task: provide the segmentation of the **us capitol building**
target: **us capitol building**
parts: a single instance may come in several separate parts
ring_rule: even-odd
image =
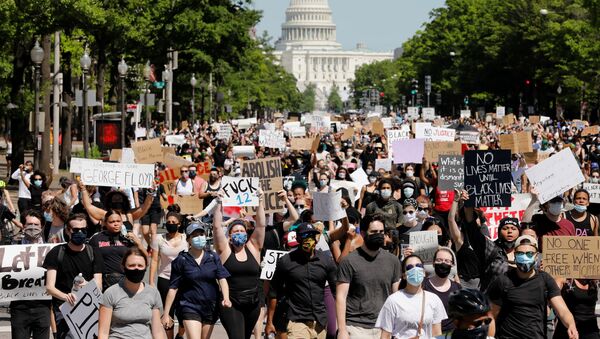
[[[341,45],[336,40],[336,27],[332,18],[332,13],[327,0],[291,0],[286,13],[286,21],[282,26],[282,33],[280,38],[276,41],[274,54],[286,71],[294,75],[297,80],[297,88],[303,92],[310,83],[316,85],[316,109],[326,109],[327,99],[332,88],[336,84],[343,101],[347,100],[351,90],[350,85],[356,70],[362,65],[376,61],[389,60],[393,58],[393,52],[369,52],[363,44],[358,43],[355,51],[343,51]]]

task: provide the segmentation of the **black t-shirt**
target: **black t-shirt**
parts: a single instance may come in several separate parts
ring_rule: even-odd
[[[7,221],[11,221],[16,218],[15,214],[10,211],[8,207],[2,204],[0,204],[0,223],[3,224]]]
[[[469,240],[468,235],[463,232],[463,237],[464,241],[462,246],[461,246],[460,250],[456,251],[457,263],[457,269],[459,277],[462,279],[468,280],[478,278],[481,276],[480,271],[481,263],[477,253],[471,246]]]
[[[93,263],[90,259],[89,252],[85,249],[79,252],[73,251],[66,245],[58,245],[51,249],[46,256],[42,266],[47,269],[53,268],[57,270],[55,287],[63,293],[67,293],[71,292],[74,279],[80,272],[86,281],[91,281],[96,273],[102,273],[103,267],[103,259],[101,254],[97,248],[93,248]],[[64,254],[62,262],[58,262],[58,257],[59,251],[61,246],[65,246]],[[53,298],[53,301],[57,306],[64,301]]]
[[[32,182],[29,187],[29,189],[31,196],[30,208],[40,211],[42,211],[42,193],[48,189],[41,187],[36,186]]]
[[[501,307],[496,323],[496,339],[503,339],[519,338],[542,339],[546,337],[546,312],[548,300],[560,295],[560,290],[552,277],[544,271],[538,272],[531,278],[524,280],[518,277],[516,269],[513,268],[493,281],[488,288],[487,294],[493,303]]]
[[[115,273],[123,274],[122,259],[129,248],[133,246],[133,243],[119,233],[112,235],[105,231],[103,231],[96,234],[90,238],[89,243],[91,246],[99,250],[104,262],[104,268],[102,273],[106,274]]]
[[[163,185],[161,184],[157,186],[156,191],[156,195],[150,207],[149,212],[158,212],[162,211],[162,208],[160,202],[160,196],[166,193]],[[138,198],[140,206],[143,204],[146,198],[147,194],[147,190],[141,188],[138,192]]]
[[[445,292],[441,292],[436,289],[432,284],[428,277],[424,282],[423,286],[423,290],[431,292],[435,294],[439,297],[443,304],[447,313],[449,305],[449,297],[452,292],[456,291],[461,289],[461,285],[454,281],[450,280],[451,285],[449,289]],[[443,319],[442,322],[442,332],[446,332],[451,331],[455,329],[455,325],[453,323],[452,319]]]

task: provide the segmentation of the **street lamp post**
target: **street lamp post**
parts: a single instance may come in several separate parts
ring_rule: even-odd
[[[191,102],[192,120],[191,125],[193,126],[195,122],[195,88],[197,84],[197,81],[193,72],[190,80],[190,84],[192,88],[192,98]]]
[[[168,66],[169,65],[165,65],[165,69],[162,73],[162,79],[165,83],[165,87],[164,87],[166,91],[165,96],[166,100],[165,107],[166,122],[169,132],[172,130],[172,115],[169,110],[169,107],[171,107],[170,96],[170,89],[169,84],[171,80],[170,73]]]
[[[34,78],[35,86],[34,90],[35,100],[35,115],[33,121],[33,136],[34,158],[34,164],[35,168],[39,168],[38,134],[38,121],[40,112],[39,111],[39,98],[40,76],[40,64],[42,63],[44,56],[44,50],[40,46],[38,41],[36,40],[35,44],[30,53],[31,59],[34,64]]]
[[[125,108],[124,87],[124,83],[125,77],[128,71],[128,66],[123,58],[118,65],[118,72],[120,76],[120,91],[121,103],[120,101],[121,107],[121,147],[123,150],[126,146],[126,112]]]
[[[150,123],[151,117],[149,109],[148,96],[148,85],[150,80],[151,70],[150,63],[148,60],[146,64],[144,67],[143,71],[145,82],[144,99],[144,103],[146,114],[146,135],[147,139],[149,139],[150,133]]]
[[[82,94],[83,108],[84,130],[83,140],[84,150],[84,157],[88,159],[89,151],[89,121],[87,103],[87,83],[86,81],[87,73],[91,65],[91,59],[88,53],[86,48],[84,55],[80,59],[80,65],[83,73],[82,78]]]

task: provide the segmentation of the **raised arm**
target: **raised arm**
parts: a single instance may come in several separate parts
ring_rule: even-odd
[[[213,216],[213,238],[215,249],[220,256],[221,260],[225,261],[229,256],[231,252],[222,224],[223,216],[221,203],[216,199],[212,202],[217,201]]]
[[[88,193],[85,189],[84,185],[78,177],[77,182],[79,191],[82,192],[82,203],[84,207],[88,213],[90,217],[96,220],[102,220],[106,213],[106,211],[93,205],[90,197]]]
[[[143,204],[138,208],[134,209],[136,210],[131,211],[131,214],[134,220],[140,219],[148,212],[157,193],[157,191],[155,190],[148,190]]]
[[[464,242],[463,236],[456,222],[456,213],[457,215],[459,201],[461,197],[461,193],[459,190],[455,190],[453,202],[450,210],[448,216],[448,222],[450,235],[453,243],[456,247],[456,251],[458,252],[462,246]]]
[[[257,209],[256,218],[256,223],[254,231],[251,236],[249,240],[250,249],[252,250],[252,246],[258,257],[260,260],[260,253],[264,243],[266,224],[266,219],[264,207],[264,195],[262,189],[259,188],[258,192],[259,196],[259,204]],[[283,192],[285,195],[285,190],[278,193]]]

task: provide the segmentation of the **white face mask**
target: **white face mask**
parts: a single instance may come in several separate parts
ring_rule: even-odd
[[[563,203],[559,202],[548,203],[548,208],[547,210],[549,214],[556,216],[560,215],[560,214],[562,210],[562,204]]]
[[[375,177],[369,177],[368,179],[371,184],[375,183],[377,180],[377,178]]]
[[[344,172],[340,172],[338,175],[340,179],[345,179],[346,177],[346,173]]]
[[[373,170],[369,168],[365,171],[367,175],[371,174],[373,171]]]
[[[380,193],[382,198],[387,200],[388,199],[391,197],[392,193],[391,189],[385,189],[380,191],[382,192]]]
[[[412,170],[408,170],[404,173],[406,173],[407,177],[413,177],[414,175],[414,171]]]
[[[405,226],[409,226],[416,218],[415,212],[414,211],[412,212],[408,212],[407,214],[403,215],[403,223]]]
[[[421,210],[417,212],[417,217],[421,219],[424,219],[428,217],[428,212],[424,210]]]

